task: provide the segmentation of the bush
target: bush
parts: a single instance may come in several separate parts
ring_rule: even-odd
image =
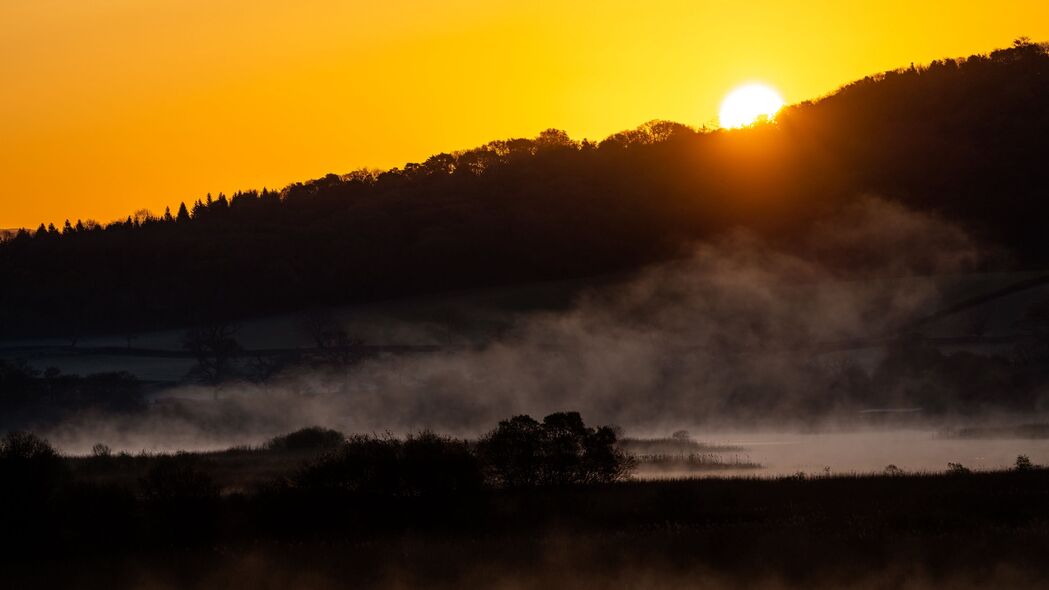
[[[1025,472],[1033,470],[1034,466],[1030,459],[1027,455],[1019,455],[1016,459],[1015,466],[1015,470],[1021,472]]]
[[[971,474],[971,470],[963,465],[959,463],[949,462],[948,464],[947,473],[951,475],[966,475]]]
[[[33,503],[49,499],[66,478],[67,470],[65,463],[52,446],[44,439],[30,433],[22,432],[10,432],[0,442],[0,492],[5,502],[16,505],[28,502]]]
[[[350,437],[342,447],[309,464],[293,477],[293,483],[301,488],[317,490],[334,490],[378,494],[393,494],[399,491],[398,457],[401,451],[401,442],[391,437],[380,438],[366,435],[355,435]]]
[[[277,451],[302,451],[335,449],[347,441],[344,434],[336,430],[314,426],[305,428],[286,434],[274,437],[266,443],[266,448]]]
[[[140,480],[139,484],[142,497],[148,502],[165,504],[201,502],[217,498],[219,490],[210,475],[198,469],[187,455],[177,455],[175,456],[161,456],[156,458],[153,465]]]
[[[401,441],[392,437],[352,436],[341,448],[306,466],[293,479],[293,484],[303,489],[338,490],[370,495],[395,496],[424,496],[478,490],[483,482],[479,463],[465,442],[424,432]]]
[[[405,491],[413,495],[428,495],[475,491],[483,487],[483,474],[480,463],[467,443],[454,439],[440,436],[431,432],[424,432],[417,435],[410,435],[403,444],[402,469]]]
[[[33,462],[58,458],[58,454],[47,440],[27,432],[10,432],[0,442],[0,461]]]

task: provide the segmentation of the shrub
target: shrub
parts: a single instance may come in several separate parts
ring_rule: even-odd
[[[6,502],[20,503],[27,502],[35,502],[48,499],[63,482],[67,474],[66,464],[47,440],[26,432],[10,432],[0,440],[0,483],[0,493]]]
[[[53,459],[59,457],[57,453],[47,440],[27,432],[9,432],[0,442],[0,461],[23,461],[28,462]]]
[[[947,473],[951,475],[966,475],[971,474],[971,470],[963,465],[959,463],[949,462],[948,464]]]
[[[1030,459],[1027,455],[1020,455],[1016,457],[1015,466],[1015,470],[1020,472],[1024,472],[1033,470],[1034,466]]]
[[[112,457],[112,450],[109,446],[102,443],[97,443],[92,446],[92,457],[106,459]]]
[[[293,481],[298,487],[317,490],[337,490],[385,495],[397,493],[400,488],[399,459],[401,442],[389,436],[381,438],[365,435],[353,435],[340,448],[309,464],[293,477]]]
[[[211,477],[199,469],[187,455],[177,455],[175,456],[161,456],[154,459],[154,463],[139,482],[141,494],[144,500],[155,503],[189,503],[206,501],[217,497],[219,490]]]
[[[477,490],[483,482],[481,469],[476,457],[465,442],[424,432],[401,441],[392,437],[354,436],[349,438],[341,448],[306,466],[292,480],[299,488],[337,490],[370,495],[395,496],[425,496]]]
[[[451,493],[476,491],[483,486],[483,474],[480,463],[470,447],[465,442],[442,436],[427,431],[408,437],[402,446],[403,454],[401,458],[405,492],[412,495],[438,495]]]
[[[335,449],[347,441],[344,434],[336,430],[314,426],[305,428],[286,434],[274,437],[266,443],[266,448],[277,451],[299,451]]]

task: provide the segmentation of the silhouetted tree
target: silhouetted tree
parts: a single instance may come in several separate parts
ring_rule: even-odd
[[[340,320],[327,310],[316,310],[307,314],[302,320],[301,327],[304,334],[311,339],[316,348],[315,352],[318,359],[324,363],[343,366],[351,361],[353,350],[362,344],[351,338]]]
[[[191,372],[191,376],[206,383],[217,384],[228,378],[232,377],[235,371],[233,363],[241,348],[235,337],[236,329],[234,325],[220,321],[215,321],[203,324],[187,331],[183,337],[183,348],[192,354],[198,363]],[[218,389],[214,395],[218,396]]]
[[[1030,458],[1026,455],[1018,455],[1015,462],[1014,467],[1016,471],[1023,472],[1028,472],[1033,470],[1034,466]]]
[[[492,472],[493,478],[501,485],[512,488],[538,485],[542,481],[541,471],[544,458],[545,434],[541,424],[527,415],[520,415],[500,422],[497,428],[482,439],[479,443],[479,451],[483,460]]]

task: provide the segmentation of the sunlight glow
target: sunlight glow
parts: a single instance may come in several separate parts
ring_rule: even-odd
[[[771,120],[784,104],[783,100],[775,90],[768,86],[758,83],[744,85],[737,88],[728,94],[723,101],[719,113],[719,123],[722,128],[737,128],[750,125],[763,118]]]
[[[0,1],[0,230],[92,219],[109,223],[144,208],[158,215],[211,193],[270,188],[367,167],[384,169],[497,140],[532,137],[552,127],[594,142],[656,118],[702,127],[716,126],[723,94],[749,81],[770,84],[790,103],[826,96],[842,85],[887,70],[995,50],[1020,35],[1049,41],[1049,1],[1029,0],[996,3],[991,11],[986,0],[939,2],[872,2],[752,0],[741,2],[590,0],[397,0],[104,0]]]

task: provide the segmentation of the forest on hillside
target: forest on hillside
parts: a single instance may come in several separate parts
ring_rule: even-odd
[[[888,72],[856,81],[823,98],[786,108],[773,123],[737,130],[709,130],[658,120],[595,142],[574,140],[562,131],[548,130],[533,139],[503,140],[384,171],[361,170],[268,190],[207,197],[156,216],[144,213],[107,225],[79,221],[17,233],[0,243],[0,338],[47,335],[76,339],[79,335],[189,325],[304,308],[474,287],[580,277],[620,271],[679,256],[693,243],[743,227],[772,242],[815,257],[843,273],[863,271],[863,263],[805,240],[808,228],[861,196],[873,194],[960,224],[980,241],[1007,250],[1013,268],[1044,266],[1049,260],[1049,243],[1043,239],[1049,174],[1044,155],[1049,129],[1049,47],[1020,39],[1009,49]]]

